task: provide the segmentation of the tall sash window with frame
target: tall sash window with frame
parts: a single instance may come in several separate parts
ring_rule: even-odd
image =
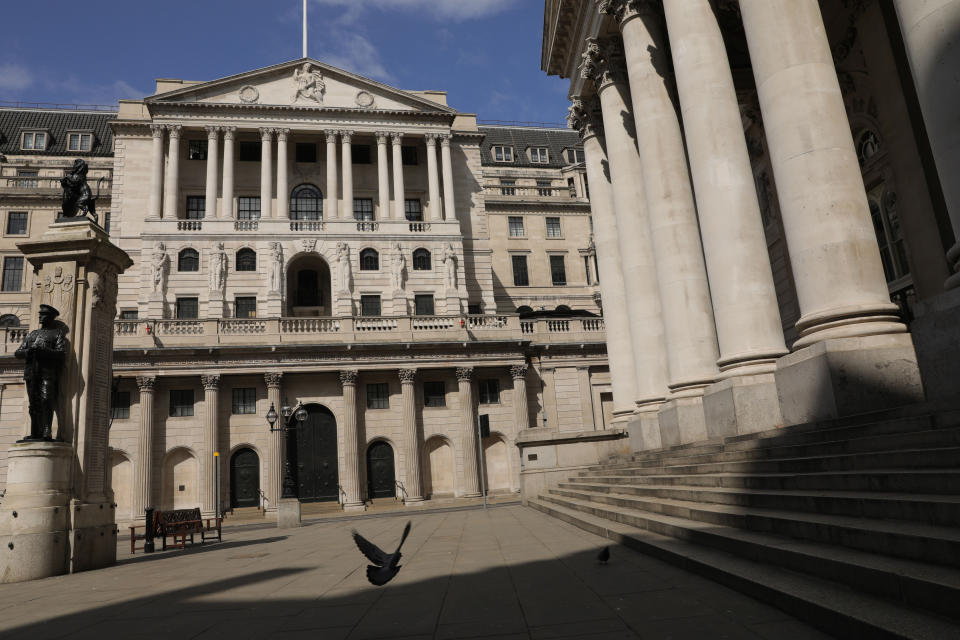
[[[420,199],[409,199],[405,199],[405,217],[407,221],[414,222],[419,222],[423,221],[422,205]]]
[[[291,194],[290,203],[290,220],[318,220],[322,219],[322,193],[315,185],[305,184],[294,188]]]
[[[567,284],[566,279],[564,255],[551,255],[550,257],[551,277],[553,286],[563,286]]]
[[[206,207],[205,202],[205,196],[187,196],[186,211],[186,219],[193,220],[204,219]]]
[[[241,414],[256,414],[256,388],[232,388],[232,414],[236,415]]]
[[[238,209],[237,216],[239,220],[253,220],[261,218],[261,200],[259,196],[251,197],[238,197]]]
[[[354,218],[358,221],[374,221],[374,215],[373,202],[372,198],[355,198],[353,206],[354,208]]]
[[[513,270],[514,286],[529,286],[529,281],[526,255],[512,255],[511,258]]]

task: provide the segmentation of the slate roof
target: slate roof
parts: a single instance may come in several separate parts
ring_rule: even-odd
[[[116,118],[116,114],[111,112],[86,112],[69,110],[15,109],[0,108],[0,153],[7,155],[72,156],[91,156],[108,157],[113,155],[113,134],[109,123]],[[20,133],[25,130],[45,130],[49,132],[50,138],[45,151],[20,150]],[[91,152],[68,151],[68,131],[91,131],[95,134]]]
[[[550,168],[561,168],[570,164],[562,152],[570,147],[583,149],[578,132],[570,129],[552,129],[510,126],[490,126],[482,125],[477,128],[486,136],[481,145],[482,166]],[[490,147],[499,145],[512,146],[514,151],[514,162],[494,162]],[[548,164],[530,163],[527,153],[528,147],[548,147]]]

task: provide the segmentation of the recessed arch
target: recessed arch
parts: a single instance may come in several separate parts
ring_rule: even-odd
[[[429,250],[421,247],[414,250],[412,256],[413,269],[419,271],[432,270],[432,258]]]
[[[13,314],[4,314],[0,316],[0,327],[19,327],[21,323],[20,319],[17,315]]]
[[[331,297],[331,271],[329,265],[321,255],[314,253],[302,253],[292,258],[288,263],[286,275],[286,298],[285,309],[286,315],[296,317],[319,316],[328,316],[332,314]]]
[[[373,248],[368,247],[361,250],[359,254],[360,271],[379,271],[379,253]]]
[[[195,272],[199,271],[199,251],[190,247],[181,249],[178,253],[177,268],[179,272]]]
[[[254,249],[247,247],[238,249],[235,255],[235,267],[236,271],[255,272],[257,269],[257,255]]]
[[[192,508],[199,507],[198,462],[195,453],[187,447],[177,447],[167,452],[164,458],[162,466],[161,499],[161,510]]]
[[[486,483],[488,493],[505,492],[510,492],[510,472],[509,449],[506,438],[501,433],[493,432],[489,436],[483,439],[484,478]]]
[[[252,447],[244,446],[235,450],[230,457],[230,504],[232,508],[257,507],[260,503],[260,457]]]
[[[291,220],[318,220],[322,219],[322,212],[323,200],[322,191],[316,186],[310,183],[304,183],[297,186],[291,191],[290,196],[289,212]]]
[[[367,496],[371,499],[390,497],[396,497],[396,463],[394,446],[384,438],[377,438],[368,445],[366,453],[367,483]]]
[[[108,485],[113,492],[116,506],[116,520],[121,521],[136,517],[132,512],[132,463],[129,455],[123,451],[111,448],[109,452]]]
[[[424,495],[431,498],[436,497],[451,496],[455,495],[455,482],[456,472],[454,450],[453,445],[449,438],[443,435],[431,436],[424,444],[422,459],[423,465]]]

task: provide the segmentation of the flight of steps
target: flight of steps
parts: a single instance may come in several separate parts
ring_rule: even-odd
[[[772,604],[840,638],[960,638],[960,410],[898,410],[641,453],[587,470],[528,502],[533,507],[592,532],[703,575]]]

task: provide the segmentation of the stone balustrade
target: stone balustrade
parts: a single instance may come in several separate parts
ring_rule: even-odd
[[[489,184],[483,186],[483,193],[487,199],[493,199],[504,198],[510,200],[531,199],[540,199],[547,198],[568,201],[577,201],[588,202],[583,198],[578,198],[575,192],[567,186],[501,185],[497,184]]]
[[[164,219],[146,220],[145,233],[153,236],[170,234],[174,236],[185,231],[203,231],[213,235],[220,234],[232,234],[236,232],[254,232],[280,237],[315,233],[353,235],[359,232],[366,234],[372,233],[397,236],[416,234],[459,235],[459,221],[412,222],[405,220],[388,220],[360,221],[352,219],[295,220],[266,218],[244,220],[217,218],[187,219]]]

